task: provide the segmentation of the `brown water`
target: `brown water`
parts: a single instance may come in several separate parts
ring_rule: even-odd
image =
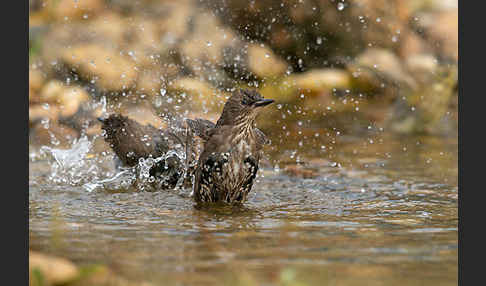
[[[71,259],[80,264],[104,263],[128,280],[149,281],[157,285],[456,285],[458,276],[458,219],[457,138],[419,137],[395,137],[381,134],[372,138],[338,138],[335,144],[320,145],[318,140],[309,140],[310,144],[273,140],[275,148],[268,147],[266,160],[244,208],[218,206],[197,210],[189,196],[190,190],[148,192],[122,188],[101,188],[87,189],[86,184],[100,171],[84,161],[82,178],[68,172],[59,172],[53,179],[52,159],[33,155],[30,165],[29,211],[30,248]],[[284,168],[297,161],[306,163],[303,168],[313,174],[308,178],[288,175]],[[104,164],[109,171],[112,157],[105,156]]]

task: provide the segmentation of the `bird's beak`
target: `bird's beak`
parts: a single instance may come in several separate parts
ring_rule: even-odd
[[[260,100],[254,103],[255,108],[256,107],[260,107],[265,106],[274,102],[274,100],[272,99],[264,99]]]
[[[101,122],[101,123],[105,123],[104,122],[106,119],[107,118],[97,117],[97,120]]]

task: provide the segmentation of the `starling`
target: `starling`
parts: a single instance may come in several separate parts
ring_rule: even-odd
[[[243,203],[251,189],[258,170],[263,145],[268,142],[264,134],[255,127],[255,118],[262,107],[275,101],[271,99],[265,99],[255,90],[241,89],[234,92],[225,104],[223,111],[215,126],[210,128],[203,128],[201,136],[205,140],[202,152],[197,163],[194,185],[194,199],[198,202],[223,202],[233,204]]]
[[[176,185],[183,173],[183,163],[179,157],[175,155],[168,155],[169,150],[175,150],[184,146],[184,142],[174,132],[159,129],[149,124],[143,125],[127,117],[117,114],[112,114],[107,119],[98,118],[102,123],[102,128],[104,131],[104,139],[114,151],[123,165],[131,167],[136,166],[141,158],[146,159],[150,157],[154,158],[158,158],[162,156],[167,156],[164,160],[158,161],[149,171],[150,175],[159,178],[163,178],[163,186],[172,188]]]

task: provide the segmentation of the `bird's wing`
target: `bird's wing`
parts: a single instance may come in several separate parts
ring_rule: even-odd
[[[265,145],[270,143],[270,141],[267,137],[262,131],[257,128],[254,129],[256,135],[257,143],[260,145]]]
[[[199,157],[204,142],[210,139],[209,131],[215,127],[214,123],[208,120],[199,118],[195,119],[185,119],[187,127],[187,133],[185,134],[186,154],[186,165],[191,166],[195,164]]]
[[[208,120],[207,120],[199,118],[195,119],[186,119],[186,121],[188,125],[194,134],[198,136],[207,141],[208,140],[210,136],[209,137],[208,131],[215,127],[214,123]]]
[[[134,120],[124,116],[115,114],[107,118],[102,120],[102,127],[106,132],[105,140],[108,142],[117,155],[126,165],[131,166],[138,164],[138,159],[147,157],[150,155],[156,157],[160,156],[167,151],[168,147],[166,140],[161,135],[161,130],[149,125],[143,125]]]

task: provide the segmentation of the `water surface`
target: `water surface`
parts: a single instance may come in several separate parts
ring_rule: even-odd
[[[54,167],[52,156],[41,156],[38,148],[31,146],[29,201],[30,248],[71,259],[80,264],[104,263],[127,279],[149,281],[157,285],[304,285],[456,285],[458,274],[458,225],[457,138],[423,137],[401,137],[381,134],[372,138],[339,138],[335,144],[304,143],[273,140],[273,147],[267,147],[265,159],[249,198],[243,207],[217,206],[197,209],[190,197],[190,190],[174,191],[137,191],[129,187],[93,186],[89,184],[114,175],[112,153],[94,154],[92,149],[73,166]],[[299,170],[289,174],[288,168]]]

